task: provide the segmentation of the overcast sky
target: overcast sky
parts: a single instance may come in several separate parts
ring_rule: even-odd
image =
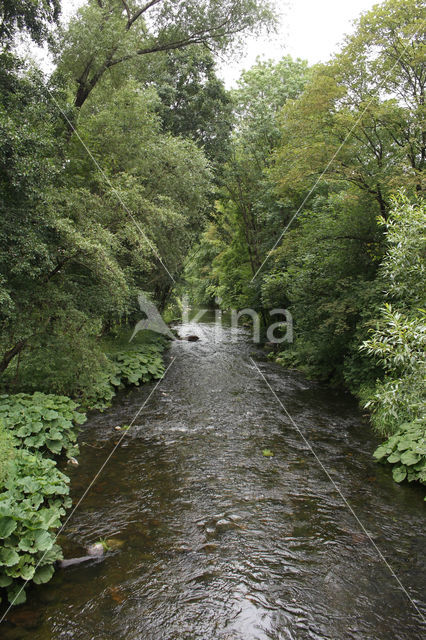
[[[345,34],[352,32],[352,22],[363,11],[370,9],[373,5],[377,4],[377,0],[275,0],[281,12],[280,26],[278,35],[274,38],[266,37],[255,39],[247,39],[244,54],[240,60],[227,60],[219,65],[219,74],[224,80],[228,88],[234,86],[242,70],[250,68],[255,62],[257,57],[279,59],[283,56],[289,54],[293,57],[300,57],[308,60],[311,64],[329,59],[336,51]],[[86,0],[62,0],[62,11],[64,18],[68,18]]]
[[[277,0],[277,5],[282,13],[278,37],[273,39],[269,38],[251,39],[247,41],[246,51],[242,59],[238,63],[221,65],[221,74],[228,88],[234,85],[242,70],[249,68],[255,63],[257,57],[279,59],[283,56],[289,54],[294,58],[299,57],[305,59],[310,63],[325,62],[337,51],[345,35],[353,31],[352,21],[358,17],[361,12],[371,9],[379,1],[375,0]]]

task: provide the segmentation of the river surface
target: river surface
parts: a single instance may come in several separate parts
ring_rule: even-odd
[[[165,359],[172,365],[64,531],[67,555],[82,555],[84,547],[98,540],[114,538],[121,547],[108,551],[105,557],[57,571],[51,582],[28,592],[29,603],[15,608],[0,629],[2,640],[272,640],[309,639],[414,640],[425,637],[426,629],[416,608],[425,613],[421,600],[425,592],[423,490],[393,483],[389,470],[371,460],[376,440],[352,397],[306,381],[303,377],[268,361],[241,330],[226,329],[220,337],[211,323],[180,326],[180,335],[199,334],[200,342],[175,341]],[[73,499],[76,503],[121,436],[114,426],[129,424],[155,385],[149,385],[122,395],[110,411],[92,416],[82,430],[80,466],[71,470]],[[290,419],[252,363],[252,356],[295,423]],[[357,515],[352,514],[330,477]],[[267,448],[274,457],[262,455]],[[309,449],[310,443],[322,464]]]

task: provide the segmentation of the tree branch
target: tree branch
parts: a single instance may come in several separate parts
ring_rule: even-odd
[[[121,1],[123,5],[127,15],[128,20],[129,22],[131,18],[131,14],[130,9],[126,1],[127,0],[121,0]]]
[[[126,27],[128,31],[134,23],[139,17],[153,6],[163,1],[164,0],[151,0],[151,1],[147,3],[137,11],[134,15],[129,17]]]
[[[0,374],[4,373],[12,359],[23,350],[26,345],[27,341],[25,340],[21,340],[5,353],[0,363]]]

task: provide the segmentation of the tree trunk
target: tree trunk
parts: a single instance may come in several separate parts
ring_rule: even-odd
[[[9,365],[13,358],[23,350],[26,345],[26,340],[21,340],[13,347],[5,353],[0,363],[0,374],[3,374]]]

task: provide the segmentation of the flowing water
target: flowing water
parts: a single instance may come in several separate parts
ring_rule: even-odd
[[[3,640],[154,640],[415,639],[423,637],[426,629],[416,608],[425,613],[421,600],[426,583],[423,561],[423,491],[417,487],[394,484],[388,470],[371,460],[375,439],[352,398],[315,384],[264,359],[242,330],[225,329],[220,342],[212,324],[180,326],[181,335],[199,333],[200,342],[175,341],[167,358],[171,367],[65,530],[67,555],[84,555],[84,547],[102,538],[120,541],[105,557],[57,571],[51,583],[30,590],[29,603],[13,610],[0,628]],[[80,466],[71,471],[74,502],[79,498],[120,437],[114,426],[129,424],[154,385],[124,394],[107,413],[94,415],[85,426],[81,438]],[[250,360],[253,353],[262,372],[293,419],[293,424]],[[329,478],[294,425],[298,426],[329,474]],[[353,509],[359,521],[350,512],[330,477]],[[264,449],[272,450],[273,458],[262,455]],[[364,534],[360,521],[373,539]]]

